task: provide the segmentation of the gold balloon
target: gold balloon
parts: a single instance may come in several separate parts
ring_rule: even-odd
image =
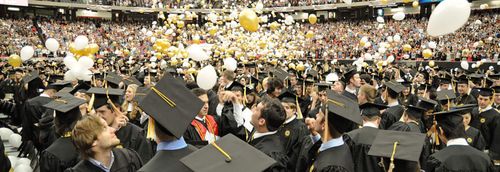
[[[197,72],[196,69],[192,68],[190,68],[186,71],[188,75],[189,74],[192,74]]]
[[[270,25],[271,30],[275,30],[280,27],[280,24],[275,21],[276,22],[272,22]]]
[[[77,54],[77,49],[76,51],[74,43],[70,43],[69,47],[69,51],[74,54]]]
[[[130,53],[130,51],[128,49],[124,49],[123,52],[124,56],[128,56]]]
[[[365,46],[366,42],[362,40],[359,42],[359,44],[362,48],[363,47]]]
[[[435,65],[435,64],[434,60],[429,61],[429,65],[428,63],[429,67],[434,67]]]
[[[267,45],[267,43],[263,41],[259,41],[258,46],[262,49],[264,49]]]
[[[403,3],[407,3],[411,2],[411,0],[403,0]]]
[[[273,59],[271,62],[272,65],[277,65],[278,61],[277,59]]]
[[[412,47],[408,44],[404,44],[406,45],[403,45],[403,50],[406,52],[411,51]]]
[[[300,64],[296,65],[295,69],[298,71],[304,71],[305,70],[305,66],[303,64],[299,63]]]
[[[424,58],[429,58],[433,56],[433,52],[429,49],[425,49],[422,53],[422,54]]]
[[[311,24],[315,24],[317,21],[317,16],[314,14],[310,14],[308,18],[309,23]]]
[[[212,37],[213,36],[217,33],[217,27],[212,27],[209,29],[209,33]]]
[[[97,62],[99,64],[103,64],[104,60],[103,62],[103,59],[98,59]]]
[[[309,39],[314,37],[314,32],[312,31],[308,31],[306,34],[306,38],[310,38]]]
[[[415,8],[419,6],[419,2],[417,1],[413,1],[412,6]]]
[[[185,25],[183,21],[178,21],[177,24],[178,29],[179,28],[183,28],[184,26]]]
[[[22,63],[22,61],[19,55],[15,54],[14,54],[10,56],[9,56],[8,60],[8,64],[9,64],[14,67],[20,67]]]
[[[171,52],[167,52],[167,56],[171,58],[175,56],[175,53]]]
[[[244,29],[248,31],[253,32],[257,31],[259,27],[259,19],[257,15],[253,10],[249,9],[245,9],[239,13],[239,20],[240,24]]]
[[[296,65],[294,63],[290,63],[288,66],[289,69],[294,69],[295,71]]]

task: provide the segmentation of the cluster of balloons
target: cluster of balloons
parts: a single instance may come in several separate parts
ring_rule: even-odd
[[[78,58],[79,57],[85,56],[93,58],[93,55],[97,53],[99,50],[99,46],[96,44],[95,43],[89,44],[89,41],[87,37],[85,36],[80,36],[76,37],[74,42],[69,45],[69,50],[74,56]]]
[[[94,64],[94,60],[87,56],[82,56],[77,60],[74,56],[70,55],[67,55],[63,60],[64,63],[69,70],[64,74],[64,80],[68,81],[79,80],[90,81],[92,76],[92,72],[89,70]]]
[[[32,172],[33,170],[30,165],[31,161],[27,158],[19,158],[15,156],[8,156],[8,158],[11,164],[11,166],[14,170],[14,172]],[[22,143],[22,139],[21,135],[15,133],[11,130],[7,128],[0,128],[0,137],[3,139],[0,141],[9,141],[10,145],[14,147],[15,148],[19,148]]]

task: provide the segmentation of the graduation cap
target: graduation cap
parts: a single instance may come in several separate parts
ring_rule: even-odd
[[[406,114],[415,118],[416,119],[420,119],[426,111],[426,109],[416,106],[410,105],[406,108]]]
[[[137,84],[135,85],[142,86],[142,83],[136,78],[132,76],[128,76],[124,77],[120,76],[117,74],[113,72],[111,72],[106,76],[105,80],[114,84],[119,85],[120,82],[122,82],[126,85]]]
[[[380,110],[382,110],[388,108],[386,105],[377,104],[368,102],[369,103],[365,103],[359,106],[361,113],[361,115],[363,115],[367,117],[381,116]]]
[[[488,75],[488,78],[495,80],[499,80],[500,78],[500,73],[495,73],[497,74],[492,74]]]
[[[311,69],[307,72],[307,76],[308,75],[314,78],[318,76],[318,72],[316,70],[312,69]]]
[[[471,113],[473,108],[477,107],[477,104],[461,104],[463,105],[459,105],[449,108],[453,110],[455,109],[459,109],[462,110],[462,112],[461,110],[462,114]]]
[[[284,80],[285,80],[289,77],[289,73],[281,69],[277,68],[275,68],[272,72],[274,76],[283,81]]]
[[[330,83],[316,83],[317,88],[318,86],[318,91],[321,91],[319,92],[324,91],[330,89],[330,88],[332,84]]]
[[[37,78],[39,78],[39,74],[38,71],[32,71],[34,72],[27,73],[22,79],[22,80],[24,83],[28,83],[36,79]]]
[[[137,102],[141,101],[141,100],[152,90],[146,87],[138,87],[136,91],[135,95],[133,99]]]
[[[74,89],[71,87],[65,87],[63,88],[56,93],[55,96],[58,97],[72,96],[72,94],[70,92]]]
[[[494,90],[491,88],[479,88],[479,95],[487,97],[490,97],[494,95],[495,94],[493,94],[495,90]]]
[[[437,96],[437,98],[435,98],[439,101],[445,101],[452,100],[456,98],[456,94],[451,90],[443,90],[436,92]]]
[[[466,110],[467,109],[451,109],[453,110],[438,112],[439,113],[434,113],[437,124],[445,129],[452,129],[456,127],[461,124],[462,124],[463,121],[462,112]]]
[[[395,168],[394,159],[414,162],[418,162],[425,142],[425,134],[410,132],[395,131],[385,130],[380,130],[377,134],[367,155],[382,157],[390,158],[391,163],[390,164],[389,171]]]
[[[62,113],[65,113],[85,103],[86,103],[86,101],[80,98],[79,98],[72,96],[67,96],[56,99],[55,99],[48,103],[44,105],[44,107],[55,110]]]
[[[456,79],[457,84],[468,84],[468,80],[469,81],[466,75],[460,75],[459,77],[458,75],[457,81]]]
[[[345,73],[344,74],[342,78],[342,81],[346,83],[346,84],[350,82],[349,81],[351,78],[352,77],[356,74],[357,74],[357,70],[353,68],[354,69],[351,69]]]
[[[342,117],[351,121],[357,124],[362,124],[362,120],[360,114],[360,110],[358,104],[350,99],[331,90],[326,90],[327,96],[327,107],[329,112]]]
[[[404,90],[404,86],[401,84],[397,82],[393,81],[388,81],[390,82],[386,82],[384,83],[386,87],[390,90],[391,90],[396,93],[399,93],[403,91]]]
[[[71,81],[61,81],[63,82],[59,82],[53,83],[48,85],[46,89],[53,89],[57,91],[59,91],[64,88],[71,85]]]
[[[152,90],[138,103],[139,107],[152,117],[157,123],[166,129],[177,138],[180,138],[184,133],[188,126],[202,107],[203,106],[203,102],[197,98],[197,96],[184,86],[185,84],[167,73],[166,73],[162,79],[153,87],[149,88]],[[148,127],[148,137],[151,137],[153,125]]]
[[[500,93],[500,86],[498,85],[496,86],[491,87],[491,89],[492,89],[494,94]]]
[[[124,95],[124,90],[120,89],[108,88],[103,88],[91,87],[87,92],[88,94],[92,94],[92,96],[94,100],[90,103],[94,109],[97,109],[109,103],[110,104],[115,108],[118,109],[117,107],[114,107],[114,103],[118,103],[120,96]]]
[[[257,149],[231,134],[228,134],[220,139],[186,156],[180,160],[181,162],[193,171],[198,172],[227,171],[263,171],[276,163],[276,161]]]
[[[435,107],[438,103],[436,101],[429,99],[419,96],[418,98],[419,100],[417,104],[418,107],[428,110],[434,109]]]
[[[48,81],[52,83],[64,80],[64,75],[49,75],[49,77],[48,75],[49,79]]]
[[[297,80],[307,85],[311,85],[315,83],[315,81],[312,77],[308,76],[304,79],[305,78],[300,78]]]

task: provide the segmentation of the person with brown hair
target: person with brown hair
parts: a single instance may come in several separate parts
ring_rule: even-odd
[[[79,172],[88,171],[102,171],[106,172],[119,171],[137,171],[143,164],[142,160],[136,152],[125,148],[114,148],[119,145],[120,141],[115,134],[116,130],[112,127],[108,126],[105,120],[99,117],[92,115],[87,115],[77,122],[72,132],[72,138],[75,145],[80,152],[82,160],[74,167],[66,171],[75,171]]]
[[[368,85],[365,85],[361,86],[358,92],[357,98],[358,100],[359,105],[361,105],[367,103],[373,103],[375,100],[377,96],[377,90],[372,86]]]

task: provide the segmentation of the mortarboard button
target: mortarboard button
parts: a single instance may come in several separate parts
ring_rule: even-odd
[[[386,130],[380,130],[377,134],[369,151],[367,155],[375,156],[391,158],[391,160],[396,159],[409,161],[418,162],[425,142],[425,134],[409,132],[394,131]]]
[[[184,164],[193,171],[198,172],[225,171],[263,171],[273,165],[276,161],[247,143],[231,134],[228,134],[220,139],[190,154],[180,160]]]
[[[139,102],[139,107],[152,117],[153,119],[170,132],[176,137],[179,138],[183,135],[188,126],[202,107],[204,103],[196,97],[192,92],[185,87],[185,84],[175,78],[169,74],[167,72],[162,79],[153,87],[151,87],[151,91]]]

